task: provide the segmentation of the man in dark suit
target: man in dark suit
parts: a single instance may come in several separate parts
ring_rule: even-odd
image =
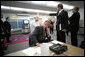
[[[57,9],[58,10],[57,17],[57,40],[65,43],[66,42],[65,35],[66,30],[67,32],[68,24],[68,13],[64,10],[63,9],[63,5],[62,4],[58,4]]]
[[[4,25],[5,27],[7,32],[6,35],[7,43],[11,42],[10,41],[9,38],[11,35],[11,26],[9,22],[10,21],[9,17],[7,17],[5,23],[4,21]]]
[[[45,42],[49,42],[51,40],[51,36],[49,34],[49,30],[48,29],[50,25],[51,24],[47,21],[45,21],[43,26],[37,26],[34,31],[32,35],[31,34],[32,40],[31,40],[34,44],[35,45],[40,46],[41,44],[41,43]]]
[[[77,43],[78,45],[77,41],[78,43],[77,38],[77,36],[79,28],[80,13],[79,12],[78,13],[79,9],[78,7],[74,7],[73,10],[73,15],[69,18],[70,26],[71,35],[71,39],[72,45],[77,46],[78,46]]]
[[[62,4],[58,4],[57,8],[58,12],[54,14],[50,14],[50,16],[57,16],[56,28],[57,32],[57,40],[65,43],[66,41],[65,37],[65,33],[68,29],[68,13],[64,10],[63,9],[63,5]]]
[[[0,56],[2,56],[6,53],[4,53],[4,48],[5,48],[4,44],[5,32],[5,28],[3,24],[3,21],[1,19],[3,18],[3,14],[1,14],[0,24],[1,22],[0,27],[1,25],[0,29],[1,33],[0,31]]]

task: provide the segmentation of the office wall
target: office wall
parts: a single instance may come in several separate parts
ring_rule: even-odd
[[[27,19],[28,21],[29,19],[30,23],[34,24],[31,22],[35,21],[31,19],[35,19],[33,18],[37,16],[42,19],[42,23],[44,23],[44,21],[49,19],[51,17],[47,15],[36,15],[38,14],[34,15],[29,15],[21,16],[16,14],[10,13],[3,13],[4,16],[3,21],[5,21],[6,17],[10,17],[11,21],[10,19],[11,26],[12,24],[11,28],[13,29],[18,28],[22,28],[23,24],[23,20]]]
[[[82,20],[84,20],[84,8],[80,8],[79,12],[80,12],[81,17],[79,18]]]
[[[80,11],[80,27],[84,27],[84,8],[80,8],[79,13]]]
[[[10,19],[14,19],[15,15],[16,17],[16,19],[28,19],[29,21],[29,16],[18,16],[17,14],[7,13],[3,13],[4,17],[5,20],[6,17],[10,17]]]

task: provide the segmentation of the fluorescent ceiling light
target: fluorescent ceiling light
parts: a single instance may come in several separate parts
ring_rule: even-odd
[[[43,5],[47,3],[47,1],[31,1],[31,3],[41,5],[39,4]]]
[[[29,12],[42,13],[48,14],[51,13],[55,13],[57,12],[49,11],[41,10],[35,9],[31,9],[23,8],[13,7],[5,6],[1,6],[1,9],[7,9],[17,11],[22,11]]]
[[[1,6],[2,9],[10,9],[10,7],[8,6]]]
[[[24,9],[22,8],[15,7],[11,7],[10,6],[11,10],[20,11],[24,11]]]
[[[29,14],[16,14],[19,15],[31,15]]]

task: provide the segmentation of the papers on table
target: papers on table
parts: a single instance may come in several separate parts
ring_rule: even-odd
[[[48,43],[49,47],[53,45],[52,43]]]
[[[53,42],[51,43],[58,44],[65,44],[63,43],[55,40],[50,42]]]
[[[24,53],[30,56],[33,56],[36,52],[36,50],[35,49],[30,47],[31,48],[28,48],[22,51]]]
[[[41,56],[49,56],[49,43],[42,43],[41,47],[40,45],[41,49]]]
[[[37,48],[36,49],[36,53],[41,54],[41,48],[39,47]]]
[[[22,51],[24,53],[28,55],[29,56],[34,56],[36,53],[41,54],[41,48],[40,47],[36,48],[31,47],[29,48],[28,48]]]

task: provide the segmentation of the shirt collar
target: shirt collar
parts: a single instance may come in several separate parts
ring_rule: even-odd
[[[62,9],[58,12],[60,13],[64,10]]]

